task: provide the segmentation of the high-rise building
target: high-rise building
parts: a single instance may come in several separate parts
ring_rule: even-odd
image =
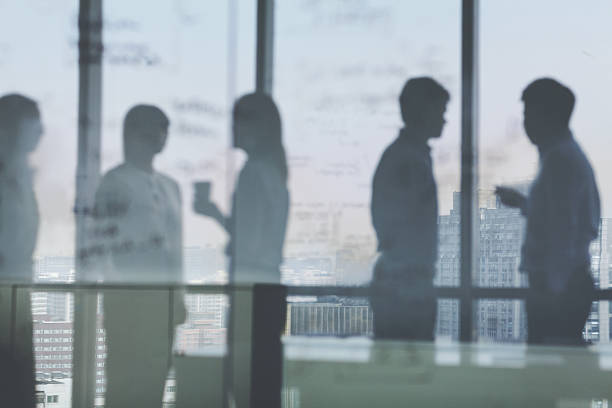
[[[73,298],[71,294],[64,292],[48,291],[46,292],[33,292],[31,296],[32,298],[32,311],[35,320],[40,319],[51,321],[65,321],[72,320]],[[37,257],[34,262],[34,278],[36,282],[43,283],[67,283],[74,282],[75,278],[74,256],[45,256],[43,257]]]
[[[35,370],[38,377],[43,377],[60,374],[71,377],[72,373],[73,329],[72,322],[65,321],[61,321],[46,322],[40,321],[34,323],[33,343],[35,358]]]
[[[479,240],[480,266],[478,272],[473,274],[472,279],[474,285],[484,287],[526,287],[526,276],[518,271],[525,223],[519,210],[503,207],[495,198],[491,191],[479,191]],[[478,338],[501,342],[514,342],[524,340],[526,335],[526,322],[524,318],[524,305],[522,301],[508,300],[481,299],[477,303],[476,313]],[[453,207],[448,215],[439,216],[439,258],[435,284],[441,286],[458,286],[460,277],[460,193],[453,193]],[[439,300],[438,335],[442,334],[455,339],[458,335],[458,306],[456,301],[448,300]],[[527,187],[518,186],[523,189]]]
[[[591,263],[591,269],[596,288],[606,289],[611,287],[611,283],[610,279],[612,266],[612,219],[608,218],[603,218],[600,223],[598,238],[590,245]],[[585,339],[595,342],[603,342],[608,343],[612,335],[612,302],[608,301],[597,301],[592,304],[591,312],[585,326],[584,333]]]
[[[327,285],[336,285],[337,281],[335,271],[335,257],[292,257],[286,258],[281,266],[281,277],[283,284],[292,286]]]
[[[480,267],[478,273],[473,275],[473,285],[484,287],[528,287],[527,275],[519,271],[522,244],[525,231],[525,221],[519,210],[504,207],[491,197],[491,192],[480,191],[478,195],[479,199],[480,251]],[[526,340],[526,316],[523,302],[518,300],[506,300],[484,299],[478,301],[477,317],[478,338],[501,342],[512,342]],[[454,205],[449,214],[439,217],[439,259],[435,281],[436,285],[455,286],[459,284],[460,268],[460,236],[459,193],[454,193],[453,200]],[[612,264],[612,220],[605,218],[601,220],[599,236],[591,245],[591,268],[596,287],[611,288]],[[593,303],[591,313],[585,325],[584,336],[586,340],[604,342],[609,342],[612,334],[612,302],[600,301]],[[456,301],[440,299],[439,305],[437,334],[457,338],[458,317]],[[518,186],[524,193],[527,188],[527,183]]]
[[[373,313],[366,300],[352,299],[322,299],[318,302],[297,302],[288,304],[286,334],[291,335],[343,336],[355,336],[370,335],[372,331]]]

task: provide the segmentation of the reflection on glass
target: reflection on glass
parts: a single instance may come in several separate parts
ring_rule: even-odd
[[[182,231],[181,196],[178,184],[169,177],[157,171],[153,165],[154,158],[164,150],[168,136],[169,118],[159,108],[149,105],[137,105],[128,111],[123,122],[124,162],[106,173],[96,191],[94,216],[97,222],[96,231],[100,236],[98,243],[100,257],[96,261],[103,264],[101,271],[102,277],[108,281],[138,282],[145,279],[152,282],[182,282]],[[172,338],[167,334],[186,319],[182,293],[176,293],[173,298],[164,290],[119,290],[104,292],[104,325],[108,350],[106,365],[107,381],[105,403],[107,407],[119,407],[141,403],[153,405],[162,399],[164,386],[171,360]],[[139,378],[138,387],[133,384],[132,378]]]
[[[351,2],[333,0],[322,2],[277,2],[275,9],[275,44],[274,95],[283,115],[292,197],[282,278],[287,284],[352,285],[370,282],[376,251],[376,241],[369,210],[372,177],[382,152],[396,136],[401,124],[398,96],[407,78],[425,75],[438,79],[450,92],[445,135],[435,143],[433,158],[440,199],[440,214],[447,214],[452,205],[452,192],[458,190],[459,169],[459,2],[412,3],[391,1]]]
[[[232,9],[227,2],[168,1],[126,1],[109,0],[104,3],[104,36],[105,54],[103,62],[103,130],[101,158],[104,172],[122,161],[122,121],[126,111],[134,105],[143,103],[158,106],[166,113],[170,121],[169,133],[171,137],[163,155],[156,160],[156,168],[176,180],[184,195],[182,206],[185,227],[183,233],[185,274],[184,281],[197,283],[227,281],[227,274],[224,253],[227,237],[222,227],[193,213],[191,196],[194,182],[204,180],[211,182],[210,196],[225,212],[229,211],[230,193],[233,189],[236,168],[240,158],[231,153],[230,120],[231,107],[237,94],[253,91],[254,85],[255,2],[236,0],[235,15],[230,15]],[[231,19],[236,19],[234,27],[227,27]]]
[[[78,93],[77,89],[77,19],[78,1],[73,0],[59,3],[34,2],[28,7],[12,2],[1,2],[0,7],[0,38],[0,67],[2,79],[0,85],[0,95],[15,93],[26,95],[36,101],[44,124],[44,135],[37,150],[32,155],[29,162],[33,172],[25,171],[20,176],[26,177],[31,174],[35,192],[39,202],[40,224],[36,253],[42,255],[66,255],[72,253],[74,246],[74,218],[71,210],[73,206],[76,160],[77,122],[76,118]],[[41,72],[41,61],[44,61],[44,72]]]
[[[538,173],[538,154],[524,130],[521,91],[533,80],[540,77],[553,77],[571,89],[576,96],[575,111],[571,119],[570,128],[576,140],[588,157],[597,178],[602,201],[599,234],[590,247],[590,268],[596,287],[606,289],[610,287],[609,268],[608,220],[610,185],[602,178],[607,172],[609,161],[605,155],[608,129],[603,101],[611,91],[608,68],[612,60],[612,55],[605,40],[609,34],[607,19],[612,10],[608,2],[598,1],[585,8],[568,1],[545,1],[535,4],[526,0],[510,4],[481,4],[480,23],[481,67],[480,158],[481,162],[480,187],[490,191],[497,185],[520,186],[526,192]],[[610,311],[599,308],[602,313],[591,313],[583,334],[586,340],[610,335],[595,329],[608,324]],[[500,269],[498,264],[487,259],[481,258],[480,277],[475,281],[484,286],[495,286]],[[514,263],[518,265],[520,256],[515,250],[515,238],[508,236],[500,245],[511,250],[508,255],[515,258]],[[515,268],[510,284],[514,286],[525,286],[526,280]],[[546,24],[546,34],[542,35],[542,25]],[[510,225],[502,233],[513,232]],[[542,19],[547,15],[554,15],[553,19]],[[518,25],[522,28],[519,34],[515,29]],[[521,241],[526,233],[521,230]],[[574,31],[572,27],[585,27]]]

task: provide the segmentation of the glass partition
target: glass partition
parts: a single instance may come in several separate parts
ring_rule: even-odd
[[[377,255],[377,243],[370,212],[373,177],[382,153],[397,136],[402,126],[399,98],[402,88],[409,78],[427,75],[439,81],[451,94],[445,117],[447,122],[440,140],[431,143],[434,172],[438,186],[441,249],[439,254],[436,284],[457,286],[459,266],[458,215],[453,208],[453,193],[459,191],[459,111],[460,105],[459,40],[460,11],[458,2],[403,3],[394,1],[364,2],[328,1],[323,2],[278,2],[275,6],[275,36],[274,95],[280,107],[283,120],[285,144],[288,152],[291,204],[282,275],[283,282],[289,285],[355,286],[369,284]],[[294,311],[330,307],[326,298],[304,300],[304,305],[291,304]],[[352,309],[356,300],[339,297],[332,301],[339,310]]]
[[[575,138],[592,165],[598,185],[601,202],[601,221],[599,236],[591,245],[591,268],[596,287],[604,289],[610,288],[608,220],[611,189],[605,177],[609,166],[606,154],[608,143],[608,121],[606,117],[606,93],[612,90],[609,73],[612,57],[608,44],[609,30],[608,18],[612,13],[612,5],[604,1],[594,1],[586,7],[567,1],[518,1],[511,4],[482,2],[480,18],[480,161],[480,186],[483,196],[490,198],[495,187],[499,185],[513,186],[526,193],[538,172],[538,150],[530,143],[523,126],[523,104],[520,96],[529,83],[541,77],[552,77],[572,90],[577,99],[570,126]],[[478,286],[497,287],[527,287],[527,277],[518,271],[525,227],[520,211],[503,207],[499,202],[482,200],[481,205],[481,267],[475,282]],[[608,310],[595,304],[585,333],[586,339],[595,340],[593,330],[595,319],[608,322]],[[598,341],[609,341],[609,333],[600,333]]]

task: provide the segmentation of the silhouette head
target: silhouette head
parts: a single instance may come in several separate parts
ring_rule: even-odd
[[[536,145],[541,145],[557,138],[563,137],[566,133],[575,104],[575,97],[572,91],[567,87],[555,80],[550,78],[542,78],[534,81],[527,86],[522,94],[522,100],[524,104],[524,127],[528,137]]]
[[[123,133],[124,149],[126,157],[133,155],[143,155],[152,157],[162,151],[165,146],[168,134],[169,120],[163,111],[157,107],[150,105],[136,105],[129,110],[125,117],[123,125]]]
[[[450,98],[449,92],[435,80],[429,77],[419,77],[410,79],[405,84],[399,98],[402,118],[405,125],[415,131],[414,133],[424,140],[440,137],[445,123],[444,115],[446,110],[446,106]]]
[[[282,142],[282,128],[279,110],[271,97],[263,93],[250,93],[241,97],[235,102],[233,110],[233,130],[234,146],[243,150],[251,157],[264,157],[275,165],[286,178],[287,172],[286,156]]]
[[[43,133],[43,127],[38,106],[35,101],[25,96],[18,94],[10,94],[0,97],[0,158],[14,158],[24,157],[36,149]]]

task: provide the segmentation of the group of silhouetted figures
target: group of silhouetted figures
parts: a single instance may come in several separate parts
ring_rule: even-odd
[[[520,209],[527,222],[519,269],[529,276],[529,292],[526,302],[529,344],[582,344],[582,330],[590,311],[594,287],[590,271],[589,245],[598,235],[600,215],[600,201],[592,168],[569,128],[576,97],[571,90],[553,79],[545,78],[532,82],[522,93],[524,108],[524,128],[529,139],[538,149],[540,160],[539,172],[531,187],[527,197],[508,187],[497,187],[496,194],[504,205]],[[384,152],[374,176],[371,207],[373,224],[377,235],[380,254],[375,267],[371,287],[371,303],[374,313],[374,331],[377,338],[433,340],[437,306],[433,283],[438,244],[437,207],[437,192],[428,140],[440,137],[445,122],[444,115],[450,94],[439,84],[430,78],[415,78],[407,82],[400,96],[400,105],[404,125],[397,138]]]
[[[591,167],[568,127],[576,98],[569,89],[553,79],[538,79],[523,90],[525,132],[540,153],[540,169],[527,197],[508,187],[498,187],[496,193],[503,204],[520,209],[527,220],[520,270],[528,274],[530,288],[527,300],[528,343],[581,345],[581,332],[589,312],[593,294],[593,283],[590,273],[589,243],[597,237],[600,213],[598,192]],[[450,94],[434,79],[423,77],[407,80],[399,98],[403,128],[383,153],[372,182],[371,218],[377,235],[379,253],[371,283],[370,300],[374,315],[374,335],[380,339],[433,340],[438,305],[433,283],[438,243],[438,199],[428,139],[441,137]],[[123,123],[124,162],[106,173],[97,188],[92,216],[95,245],[76,255],[97,279],[126,282],[182,282],[182,200],[178,182],[154,169],[154,158],[165,149],[170,121],[163,111],[151,105],[138,105],[128,110]],[[287,185],[288,172],[279,111],[270,96],[255,92],[239,98],[233,109],[233,144],[249,156],[238,176],[230,215],[224,215],[210,199],[210,187],[197,189],[193,203],[194,211],[217,221],[230,235],[227,250],[233,282],[280,283],[280,268],[290,203]],[[116,291],[104,292],[104,321],[108,343],[106,407],[159,405],[171,360],[172,338],[167,334],[186,319],[182,297],[164,297],[156,293]],[[0,278],[8,280],[31,278],[39,219],[29,158],[44,132],[37,102],[16,93],[0,97]],[[19,366],[25,389],[34,392],[32,343],[17,346],[21,353],[3,352],[4,368]],[[269,326],[280,336],[284,322]]]

